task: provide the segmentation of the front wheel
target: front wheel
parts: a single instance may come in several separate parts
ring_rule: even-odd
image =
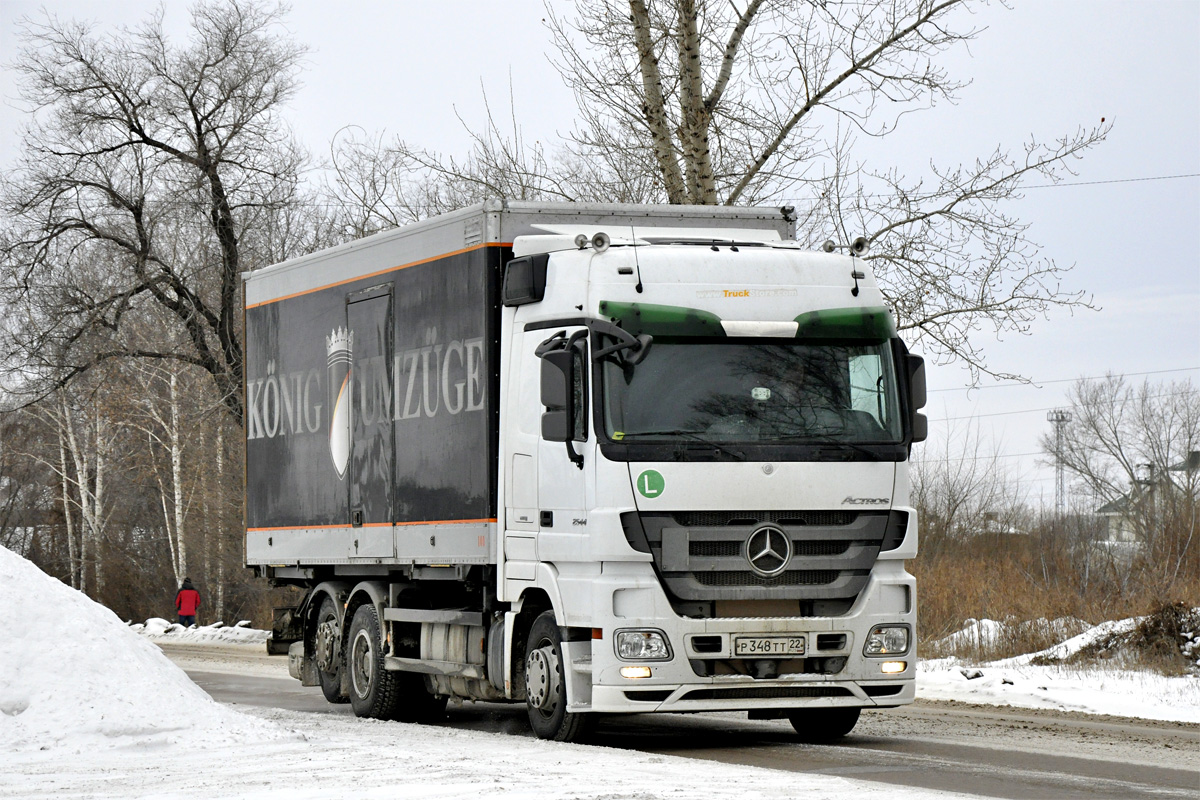
[[[526,692],[527,712],[531,727],[539,738],[567,742],[583,741],[589,731],[590,715],[568,712],[562,637],[552,611],[546,611],[535,619],[528,636],[526,651]]]
[[[836,707],[832,708],[798,710],[789,713],[788,718],[802,741],[809,743],[831,743],[844,737],[855,727],[861,712],[861,708]]]

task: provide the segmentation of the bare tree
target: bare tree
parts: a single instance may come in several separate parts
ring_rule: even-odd
[[[1070,173],[1073,161],[1105,137],[1108,125],[1079,130],[1048,143],[1028,142],[1014,152],[1002,147],[968,165],[931,166],[932,177],[911,179],[895,170],[869,171],[853,159],[855,137],[885,137],[894,131],[904,115],[955,99],[963,85],[938,64],[938,57],[978,36],[974,0],[743,0],[577,0],[570,15],[547,8],[547,23],[557,55],[553,63],[576,97],[578,122],[555,152],[523,141],[519,124],[502,132],[489,112],[487,128],[473,136],[470,156],[460,160],[404,141],[356,138],[334,146],[333,201],[389,226],[496,195],[540,199],[707,204],[786,204],[796,207],[798,238],[813,243],[866,235],[874,245],[871,261],[900,327],[939,361],[960,361],[979,374],[1018,378],[990,369],[976,332],[1025,333],[1033,321],[1055,308],[1090,307],[1090,297],[1061,286],[1068,269],[1042,257],[1023,222],[1004,209],[1028,178],[1055,181]]]
[[[280,10],[252,0],[211,0],[192,9],[192,39],[183,47],[174,46],[163,31],[161,10],[140,27],[100,35],[87,25],[48,16],[22,25],[23,48],[15,63],[23,78],[22,94],[34,109],[19,167],[3,181],[3,205],[11,220],[0,241],[4,300],[7,304],[6,363],[22,370],[12,378],[43,393],[104,361],[124,357],[187,362],[209,373],[233,418],[242,421],[239,273],[257,264],[245,247],[248,222],[267,209],[293,203],[303,156],[278,114],[296,87],[295,74],[304,50],[279,33]],[[179,333],[179,346],[140,349],[122,339],[125,322],[147,306],[160,310]]]
[[[928,447],[916,448],[913,453],[912,500],[921,518],[923,554],[934,558],[940,542],[966,540],[979,534],[1015,532],[1023,513],[1023,499],[1002,462],[998,444],[987,445],[978,429],[978,423],[970,423],[957,430],[952,426],[939,438],[940,447],[935,450]]]

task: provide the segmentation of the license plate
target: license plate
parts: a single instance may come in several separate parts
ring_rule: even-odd
[[[734,647],[734,655],[803,655],[805,651],[805,639],[801,636],[791,636],[789,637],[743,637],[735,638]]]

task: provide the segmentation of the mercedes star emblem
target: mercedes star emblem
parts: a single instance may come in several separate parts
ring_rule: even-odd
[[[745,556],[752,569],[759,575],[765,577],[773,577],[779,575],[787,566],[792,554],[792,543],[789,536],[777,527],[768,525],[757,529],[746,539]]]

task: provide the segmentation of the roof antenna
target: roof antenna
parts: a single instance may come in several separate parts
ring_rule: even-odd
[[[631,239],[633,243],[631,248],[635,258],[635,265],[637,272],[637,282],[635,287],[636,293],[643,293],[643,286],[640,274],[640,262],[638,258],[638,253],[637,238],[635,229],[631,224]]]

